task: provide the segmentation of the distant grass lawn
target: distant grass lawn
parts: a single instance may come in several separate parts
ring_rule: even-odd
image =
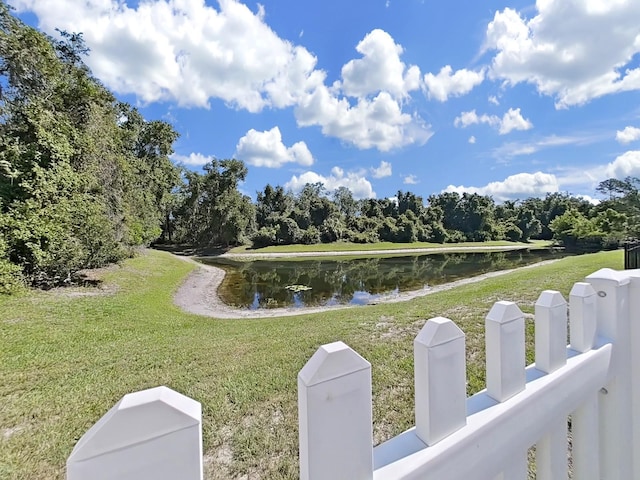
[[[254,249],[246,245],[233,248],[228,253],[240,254],[281,253],[316,252],[353,251],[389,250],[410,249],[433,248],[460,248],[462,249],[470,247],[478,248],[487,247],[525,247],[533,249],[540,248],[547,248],[552,245],[552,241],[540,240],[534,240],[528,243],[501,241],[446,243],[445,244],[425,242],[401,243],[383,242],[362,244],[358,243],[339,242],[308,245],[300,245],[302,244],[272,246],[256,249]]]
[[[297,373],[320,345],[342,339],[373,364],[374,434],[377,444],[413,425],[413,338],[428,318],[441,315],[453,319],[467,334],[469,394],[484,387],[484,318],[495,300],[516,300],[524,311],[532,314],[538,294],[545,289],[559,290],[567,298],[572,284],[601,267],[622,268],[623,254],[618,251],[571,257],[547,265],[523,270],[402,303],[385,304],[290,317],[253,320],[218,320],[185,314],[172,305],[172,294],[194,266],[163,252],[152,251],[106,271],[103,278],[110,294],[99,296],[78,296],[89,291],[35,292],[16,297],[0,297],[0,479],[64,479],[66,459],[79,438],[126,393],[164,384],[203,403],[205,477],[211,479],[245,478],[298,479]],[[533,322],[528,321],[528,361],[532,361]]]

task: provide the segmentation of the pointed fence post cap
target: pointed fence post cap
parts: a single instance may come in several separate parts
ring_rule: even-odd
[[[630,281],[628,274],[625,272],[621,272],[608,268],[603,268],[591,274],[586,277],[587,280],[600,280],[616,282],[620,286],[628,284]]]
[[[485,319],[501,323],[508,323],[523,317],[524,315],[518,306],[514,302],[502,301],[498,301],[493,306]]]
[[[584,282],[576,282],[570,291],[570,296],[582,297],[586,297],[591,296],[596,294],[596,293],[591,284]]]
[[[537,307],[545,307],[552,308],[558,306],[566,305],[566,302],[561,293],[557,291],[549,290],[544,290],[540,295],[535,305]]]
[[[74,448],[68,460],[77,462],[168,434],[189,427],[198,425],[201,420],[201,407],[200,403],[165,386],[161,386],[133,393],[126,395],[83,435]],[[156,421],[162,417],[162,421]]]
[[[434,317],[436,318],[429,319],[415,338],[415,343],[418,343],[427,347],[433,347],[447,343],[459,338],[464,338],[464,334],[460,328],[451,320],[443,317]]]
[[[321,346],[314,354],[300,371],[298,377],[307,386],[311,386],[359,371],[371,368],[371,364],[365,359],[343,342],[339,341]]]

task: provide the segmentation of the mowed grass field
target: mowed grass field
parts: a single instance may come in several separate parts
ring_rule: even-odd
[[[0,479],[64,479],[66,459],[79,438],[126,393],[164,384],[203,403],[205,478],[298,479],[297,373],[320,345],[342,339],[373,364],[374,436],[378,444],[413,425],[413,339],[429,317],[444,316],[453,319],[467,335],[469,394],[484,388],[484,317],[496,300],[515,300],[525,313],[533,313],[536,299],[544,288],[558,290],[567,298],[573,284],[601,267],[622,268],[623,254],[618,251],[571,257],[543,266],[529,268],[402,303],[384,304],[282,318],[222,320],[185,314],[172,304],[172,295],[194,266],[167,253],[152,251],[101,272],[102,289],[74,289],[51,292],[31,292],[13,297],[0,297]],[[533,320],[527,319],[528,362],[533,361]]]
[[[255,249],[245,245],[232,248],[228,253],[237,254],[290,253],[325,252],[368,251],[420,249],[458,249],[464,251],[465,247],[475,249],[487,247],[524,248],[534,249],[549,248],[553,243],[547,240],[533,240],[526,243],[519,242],[499,241],[475,242],[445,243],[446,244],[426,242],[399,243],[387,242],[367,243],[363,244],[359,243],[341,242],[315,244],[307,245],[301,244],[281,245],[259,248]]]

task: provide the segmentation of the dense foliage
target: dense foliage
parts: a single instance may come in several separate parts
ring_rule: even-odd
[[[172,205],[172,192],[180,180],[179,171],[169,159],[177,134],[169,124],[157,121],[147,122],[134,108],[119,102],[92,75],[81,59],[87,51],[80,35],[61,32],[61,40],[54,40],[27,26],[11,15],[6,4],[0,3],[0,206],[0,291],[8,291],[22,282],[45,286],[66,282],[79,269],[104,265],[129,255],[133,247],[147,244],[159,236]]]
[[[640,216],[638,196],[639,179],[629,178],[624,181],[615,180],[621,191],[596,206],[585,200],[562,193],[552,193],[543,198],[530,198],[523,201],[507,201],[498,205],[491,197],[477,194],[447,192],[430,196],[425,203],[421,197],[409,192],[398,191],[395,198],[354,200],[349,190],[343,187],[335,190],[332,201],[320,184],[308,185],[296,196],[280,187],[266,186],[262,192],[258,192],[256,206],[256,232],[251,236],[254,248],[282,244],[345,241],[363,243],[383,241],[398,242],[424,241],[441,243],[449,242],[503,240],[526,242],[532,239],[556,240],[568,247],[593,250],[616,246],[628,236],[637,235],[640,230]]]

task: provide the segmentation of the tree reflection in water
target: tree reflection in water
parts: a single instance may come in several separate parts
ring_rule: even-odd
[[[519,250],[506,252],[458,253],[428,254],[404,256],[325,260],[302,259],[290,260],[269,259],[243,262],[213,257],[200,259],[204,262],[224,269],[226,274],[218,292],[222,300],[229,305],[249,309],[290,307],[326,306],[340,304],[366,304],[382,295],[418,290],[494,271],[509,269],[566,256],[564,252],[553,250]],[[294,292],[285,287],[293,285],[310,286],[310,290]]]

